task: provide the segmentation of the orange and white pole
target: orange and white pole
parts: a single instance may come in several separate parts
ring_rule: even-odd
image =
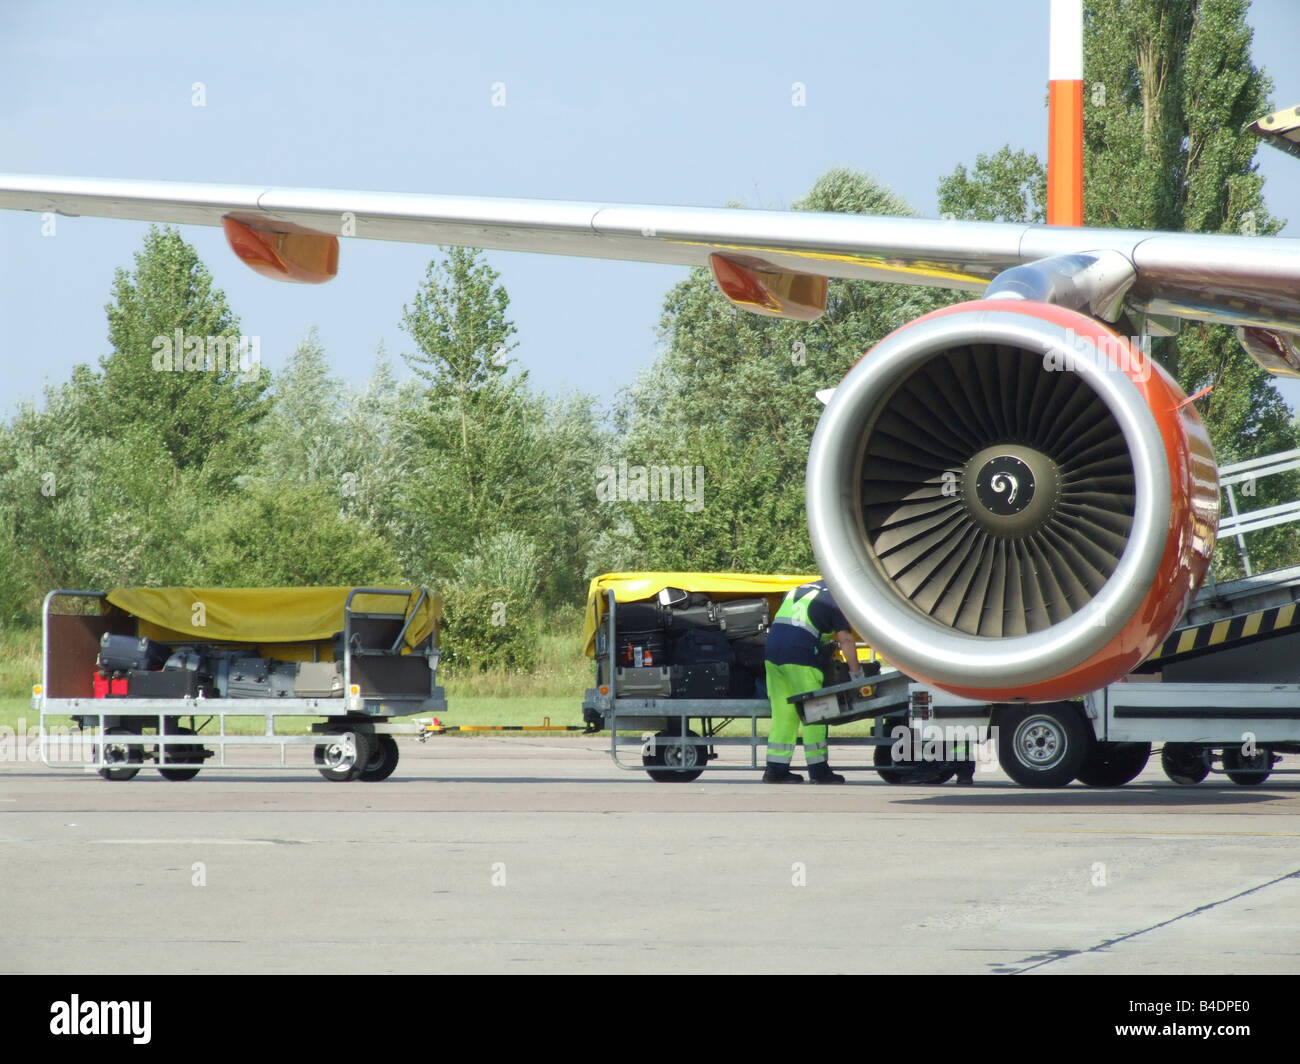
[[[1083,226],[1083,134],[1082,0],[1051,0],[1050,22],[1049,97],[1049,141],[1047,179],[1047,221],[1048,225]]]

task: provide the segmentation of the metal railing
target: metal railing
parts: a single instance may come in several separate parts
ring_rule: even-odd
[[[1226,495],[1230,514],[1220,520],[1217,538],[1235,537],[1246,577],[1254,576],[1245,539],[1245,534],[1265,528],[1300,520],[1300,500],[1293,501],[1246,512],[1239,511],[1234,487],[1243,484],[1251,485],[1253,490],[1243,490],[1243,494],[1250,496],[1254,494],[1253,485],[1260,478],[1300,469],[1300,448],[1276,454],[1247,460],[1219,468],[1219,487]]]

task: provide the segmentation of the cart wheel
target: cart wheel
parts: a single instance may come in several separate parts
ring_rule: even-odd
[[[163,758],[167,765],[203,763],[205,752],[201,745],[186,744],[177,746],[168,745],[162,748],[165,752]],[[162,777],[170,781],[184,781],[194,778],[200,771],[199,767],[180,768],[159,766],[159,772]],[[168,725],[165,731],[165,735],[196,735],[193,729]]]
[[[366,733],[341,725],[336,725],[327,729],[324,734],[342,736],[350,733],[354,739],[353,750],[349,752],[347,745],[341,740],[315,746],[314,759],[320,773],[324,778],[333,782],[346,782],[356,778],[369,761],[371,744]]]
[[[357,778],[366,782],[377,782],[388,778],[397,766],[399,758],[399,747],[394,737],[388,734],[377,734],[372,736],[373,744],[369,758],[363,770],[359,772]]]
[[[680,746],[671,742],[660,743],[655,742],[652,753],[643,754],[643,763],[650,778],[657,782],[670,783],[686,783],[696,779],[704,772],[706,756],[705,746],[697,745]],[[654,738],[675,739],[678,735],[662,730]],[[697,734],[689,730],[685,733],[687,738],[700,738]],[[664,766],[659,769],[651,766]]]
[[[1035,705],[1006,705],[994,719],[999,729],[998,749],[1000,767],[1020,786],[1052,788],[1066,786],[1076,777],[1096,741],[1082,713],[1070,701]]]
[[[1206,778],[1210,771],[1209,752],[1207,747],[1192,743],[1164,743],[1161,754],[1161,765],[1168,778],[1179,785],[1197,785]]]
[[[1097,787],[1116,787],[1125,785],[1141,774],[1149,759],[1151,748],[1150,743],[1111,742],[1096,742],[1078,772],[1077,779],[1086,785]]]
[[[1223,761],[1226,775],[1234,783],[1241,786],[1254,786],[1263,783],[1270,775],[1273,762],[1269,747],[1258,746],[1254,755],[1245,756],[1238,747],[1224,748]]]
[[[105,738],[103,756],[106,766],[98,770],[101,777],[107,780],[118,781],[126,781],[135,777],[140,770],[139,766],[143,759],[143,747],[138,745],[113,744]],[[105,730],[104,737],[115,735],[138,737],[139,733],[123,727],[113,727]]]

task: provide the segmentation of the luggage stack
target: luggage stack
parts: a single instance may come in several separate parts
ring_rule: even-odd
[[[715,602],[707,594],[670,589],[661,590],[657,601],[615,604],[616,666],[615,693],[618,697],[715,699],[763,696],[765,636],[771,619],[767,599],[760,597]]]
[[[219,650],[203,645],[175,648],[147,639],[106,633],[102,638],[93,685],[94,697],[170,698],[203,697],[237,698],[343,697],[342,662],[291,662],[261,657],[237,650]]]

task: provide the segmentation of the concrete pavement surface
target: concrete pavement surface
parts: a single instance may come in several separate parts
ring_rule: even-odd
[[[166,782],[149,766],[128,783],[21,762],[0,763],[0,971],[29,973],[716,972],[1041,973],[1300,973],[1300,776],[1277,775],[1260,787],[1238,787],[1217,776],[1194,788],[1168,783],[1155,756],[1139,780],[1121,789],[1027,790],[1014,785],[994,766],[982,766],[973,786],[889,786],[867,767],[869,748],[832,750],[850,782],[839,787],[761,785],[755,771],[710,770],[692,784],[660,784],[611,764],[607,738],[442,737],[422,745],[404,737],[398,771],[384,783],[327,783],[308,764],[248,774],[207,768],[192,782]],[[728,747],[722,764],[746,764],[749,755]]]

